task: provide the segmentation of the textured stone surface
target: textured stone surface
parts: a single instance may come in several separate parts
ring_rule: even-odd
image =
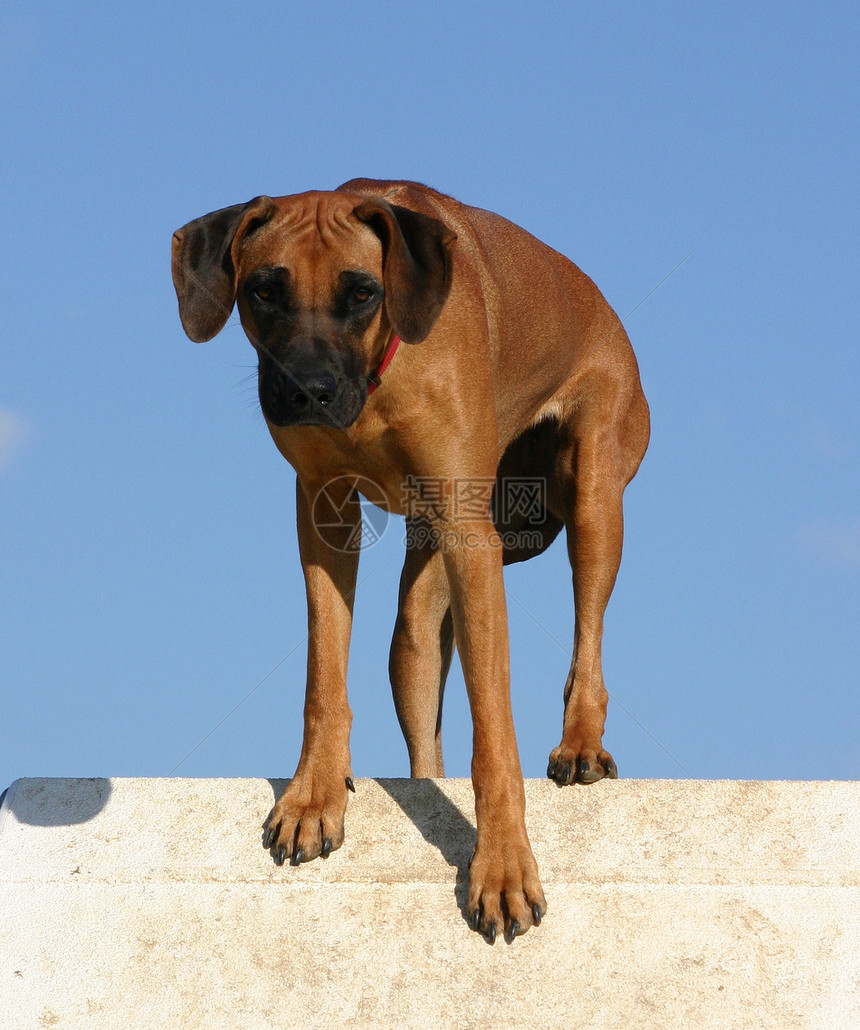
[[[284,782],[260,780],[28,780],[11,785],[0,816],[0,1025],[11,1030],[46,1026],[116,1028],[422,1027],[707,1028],[860,1028],[860,783],[617,781],[576,789],[533,780],[526,784],[529,830],[550,908],[542,926],[509,945],[500,939],[492,947],[467,929],[462,909],[474,828],[472,789],[467,781],[360,780],[347,810],[347,843],[327,860],[278,869],[261,846],[261,825]]]

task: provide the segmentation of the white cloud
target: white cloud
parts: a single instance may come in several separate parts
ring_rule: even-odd
[[[802,528],[799,534],[799,542],[807,553],[819,563],[830,566],[860,567],[860,519],[835,522],[810,524]]]
[[[21,417],[7,410],[0,408],[0,473],[7,468],[13,459],[25,437],[25,422]]]

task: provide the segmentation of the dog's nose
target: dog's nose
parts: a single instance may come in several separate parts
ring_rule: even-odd
[[[314,372],[309,374],[292,374],[289,379],[289,388],[287,392],[288,401],[297,413],[309,411],[318,406],[324,407],[333,403],[336,398],[337,386],[334,376],[327,372]]]
[[[350,425],[358,415],[365,397],[356,386],[355,375],[345,374],[336,360],[298,362],[290,367],[263,355],[260,362],[259,377],[259,397],[262,410],[269,423],[282,427],[297,425],[321,425],[338,428]]]

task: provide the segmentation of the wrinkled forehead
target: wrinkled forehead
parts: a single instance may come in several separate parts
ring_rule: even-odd
[[[382,246],[378,237],[367,224],[357,218],[353,212],[363,198],[356,196],[315,191],[274,199],[276,213],[244,241],[239,260],[241,276],[253,268],[279,266],[287,268],[297,281],[334,280],[343,270],[365,270],[381,276],[382,262]]]

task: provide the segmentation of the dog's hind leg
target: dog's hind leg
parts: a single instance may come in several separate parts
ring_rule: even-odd
[[[561,452],[557,466],[560,473],[558,485],[563,500],[569,557],[572,569],[575,604],[575,624],[572,662],[564,691],[564,722],[561,744],[549,754],[548,776],[560,784],[590,783],[600,779],[618,777],[615,763],[602,744],[608,697],[603,677],[601,653],[604,615],[621,561],[623,530],[622,494],[643,456],[648,437],[648,410],[641,393],[635,395],[624,418],[600,422],[587,411],[571,424],[570,446]]]
[[[409,752],[411,775],[415,777],[444,777],[441,741],[441,725],[444,688],[454,649],[454,636],[448,584],[442,556],[429,539],[418,542],[408,538],[406,557],[401,577],[397,618],[389,657],[389,672],[396,710]],[[408,533],[410,537],[423,527],[409,526]]]

